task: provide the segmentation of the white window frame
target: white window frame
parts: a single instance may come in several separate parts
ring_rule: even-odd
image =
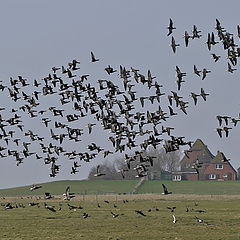
[[[173,177],[173,181],[181,181],[181,175],[174,175]]]
[[[216,166],[216,169],[221,169],[222,170],[223,168],[223,164],[216,164],[215,168]],[[221,166],[221,167],[220,168],[220,166]]]
[[[209,174],[209,179],[214,180],[212,179],[216,179],[216,174]]]

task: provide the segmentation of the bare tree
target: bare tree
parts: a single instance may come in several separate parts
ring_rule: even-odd
[[[97,178],[98,179],[109,179],[113,180],[124,179],[136,179],[137,174],[136,169],[137,165],[141,164],[145,164],[147,171],[151,171],[158,172],[167,171],[171,172],[174,171],[179,170],[180,164],[180,150],[166,153],[163,148],[150,148],[150,150],[140,153],[144,160],[146,157],[150,157],[154,160],[152,166],[147,162],[142,162],[137,158],[133,158],[134,154],[128,156],[128,158],[132,158],[133,161],[130,161],[129,166],[126,162],[126,156],[116,159],[112,162],[106,161],[100,165],[101,172],[106,174]],[[97,172],[97,168],[93,166],[89,173],[88,179],[97,179],[93,175]]]

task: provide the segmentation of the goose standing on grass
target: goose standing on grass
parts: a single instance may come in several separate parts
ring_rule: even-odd
[[[177,221],[175,215],[171,215],[173,216],[173,223],[175,224]]]

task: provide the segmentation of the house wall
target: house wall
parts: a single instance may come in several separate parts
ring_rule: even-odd
[[[196,173],[197,174],[193,173],[186,173],[182,174],[182,180],[198,181],[196,180],[198,180],[198,174]]]
[[[227,163],[226,164],[222,163],[221,164],[223,165],[223,169],[216,169],[216,164],[214,163],[208,164],[208,167],[205,169],[204,174],[204,179],[207,180],[212,180],[210,179],[209,179],[209,175],[212,174],[216,174],[216,179],[211,179],[214,180],[220,180],[218,179],[226,180],[236,180],[236,175],[231,166]],[[224,174],[227,174],[227,177],[223,177]]]

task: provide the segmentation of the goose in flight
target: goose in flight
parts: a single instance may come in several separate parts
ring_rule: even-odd
[[[222,128],[218,128],[216,129],[218,134],[221,139],[222,137],[222,133],[223,129]]]
[[[93,175],[95,176],[93,177],[97,177],[105,175],[105,173],[101,173],[100,170],[100,165],[98,165],[97,168],[97,173]]]
[[[112,216],[113,218],[117,218],[119,215],[120,214],[116,214],[111,211]]]
[[[166,186],[163,184],[162,183],[163,191],[165,191],[161,194],[166,195],[171,194],[173,193],[168,191]]]
[[[45,208],[53,212],[56,212],[56,210],[54,206],[48,205],[47,205],[45,201],[44,204]]]
[[[33,184],[31,188],[30,189],[31,191],[38,190],[36,189],[42,188],[42,186]]]
[[[217,55],[213,53],[212,54],[211,53],[212,57],[216,63],[220,58],[222,56],[218,55]]]
[[[64,200],[68,200],[69,202],[70,199],[75,197],[74,193],[70,193],[70,186],[68,186],[65,191],[65,193],[63,193],[64,199]]]
[[[115,72],[118,70],[114,70],[109,64],[108,67],[105,68],[105,70],[110,76],[110,74]]]
[[[234,124],[235,127],[237,124],[240,120],[240,119],[237,119],[233,118],[231,119],[233,124]]]
[[[209,73],[212,71],[205,69],[207,68],[203,68],[202,72],[203,74],[202,79],[203,81],[206,77],[208,72]]]
[[[232,73],[236,70],[238,70],[236,68],[232,68],[229,62],[228,65],[228,72]]]
[[[203,88],[201,88],[201,90],[200,97],[201,95],[204,100],[205,102],[206,100],[206,96],[210,95],[206,93],[205,92]]]
[[[140,210],[135,210],[136,213],[143,216],[147,216]]]
[[[193,25],[193,29],[192,34],[193,32],[192,39],[197,38],[201,38],[199,37],[203,36],[198,34],[202,31],[198,30],[197,31],[197,26],[195,25]]]
[[[200,78],[200,74],[202,72],[198,70],[196,66],[197,65],[194,65],[194,69],[193,73],[199,76]]]
[[[224,126],[226,127],[223,127],[224,132],[225,130],[226,137],[230,136],[229,135],[229,130],[233,128],[228,127]]]
[[[193,98],[195,106],[197,103],[197,97],[201,95],[196,94],[192,92],[191,93],[191,97]]]
[[[187,33],[189,32],[185,31],[184,37],[185,41],[185,46],[188,47],[189,39],[190,38],[192,37]]]
[[[171,43],[170,47],[171,46],[174,53],[176,53],[176,47],[180,46],[178,43],[177,45],[173,36],[171,42]]]
[[[222,116],[218,115],[216,117],[219,123],[219,126],[223,125],[222,124]]]
[[[167,207],[167,209],[171,210],[172,214],[176,208],[175,206],[173,207]]]
[[[173,22],[171,18],[170,19],[169,26],[167,28],[169,31],[167,36],[171,35],[174,29],[177,29],[173,26]]]
[[[91,62],[96,62],[100,60],[98,59],[96,59],[94,54],[95,53],[91,52]]]

